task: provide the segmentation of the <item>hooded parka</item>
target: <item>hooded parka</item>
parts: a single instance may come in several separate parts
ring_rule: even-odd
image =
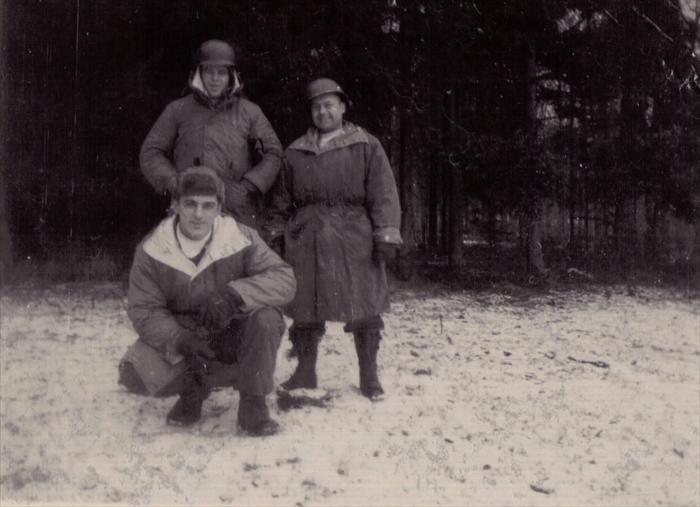
[[[155,350],[170,364],[178,364],[183,357],[175,350],[177,340],[183,333],[209,331],[197,328],[196,316],[214,290],[222,291],[229,287],[239,294],[244,303],[241,318],[264,307],[281,307],[291,301],[295,291],[295,279],[291,268],[265,244],[255,230],[239,224],[230,216],[218,216],[215,221],[211,240],[199,264],[194,264],[179,248],[175,233],[176,216],[171,216],[160,223],[137,248],[130,274],[127,312],[141,341]]]
[[[389,308],[387,279],[384,265],[373,260],[372,255],[374,241],[401,244],[399,199],[394,177],[387,157],[378,139],[352,123],[344,122],[342,133],[320,148],[317,142],[318,134],[315,127],[293,142],[285,151],[285,163],[273,196],[270,219],[265,231],[272,237],[284,233],[286,259],[294,269],[297,282],[297,295],[285,311],[297,322],[343,321],[351,322],[376,316]]]
[[[190,80],[191,94],[170,103],[153,126],[143,143],[140,154],[140,166],[145,177],[158,192],[164,193],[172,190],[173,178],[176,174],[193,165],[203,165],[214,169],[224,182],[226,199],[223,207],[241,222],[255,227],[260,205],[241,183],[244,178],[253,184],[263,195],[271,188],[277,178],[281,164],[282,146],[270,123],[258,105],[237,95],[241,87],[234,72],[231,78],[232,85],[223,101],[214,103],[205,93],[198,69]],[[254,167],[252,159],[254,153],[262,157]]]

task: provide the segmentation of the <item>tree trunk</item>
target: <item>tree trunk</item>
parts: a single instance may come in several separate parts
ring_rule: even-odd
[[[613,223],[612,227],[613,231],[613,251],[616,262],[621,263],[625,262],[624,255],[622,248],[624,241],[622,241],[623,229],[624,205],[624,199],[622,196],[622,192],[620,192],[614,204],[613,217]]]
[[[647,224],[647,228],[645,238],[645,252],[647,261],[652,264],[657,261],[657,234],[658,218],[657,207],[651,198],[648,195],[645,199],[645,216]]]
[[[450,218],[449,214],[450,198],[450,189],[448,188],[450,179],[450,170],[444,162],[440,167],[440,179],[441,187],[439,235],[440,246],[440,250],[443,255],[449,252],[450,241],[449,236],[449,222]]]
[[[464,207],[462,167],[448,162],[446,167],[449,179],[448,199],[449,205],[448,255],[448,262],[451,267],[458,268],[462,266],[464,261],[463,250],[463,227]],[[451,84],[452,92],[449,96],[449,109],[452,120],[448,127],[448,146],[457,147],[457,136],[455,124],[460,121],[458,105],[458,85],[454,80]]]
[[[527,265],[528,271],[538,275],[544,274],[546,270],[542,247],[543,232],[542,223],[542,203],[536,201],[531,204],[531,210],[524,215],[527,232]],[[533,140],[537,140],[537,85],[535,43],[531,39],[528,44],[527,65],[527,121],[528,137]]]
[[[569,124],[566,128],[569,136],[568,149],[569,183],[569,256],[573,259],[577,258],[579,254],[579,247],[577,239],[576,216],[580,179],[578,176],[579,172],[577,165],[578,158],[576,152],[576,141],[574,125],[574,115],[573,108],[570,108]],[[562,92],[562,85],[560,81],[559,86],[559,99],[561,108]]]
[[[9,165],[10,156],[8,156],[7,133],[9,129],[8,120],[9,114],[3,114],[0,118],[0,160],[0,285],[4,284],[13,268],[13,244],[9,224],[5,173]],[[7,47],[7,35],[9,22],[7,18],[7,2],[2,2],[0,6],[0,27],[2,35],[0,42],[3,48]],[[0,61],[0,89],[8,92],[8,84],[7,59],[3,57]],[[5,103],[10,93],[4,93],[2,99],[3,111],[10,112],[9,105]]]
[[[439,248],[438,214],[439,210],[439,171],[437,170],[436,157],[432,152],[428,156],[428,176],[429,193],[427,202],[428,226],[428,239],[429,251],[434,251]]]
[[[4,284],[8,278],[13,266],[13,245],[10,233],[7,209],[4,175],[4,169],[6,166],[7,159],[4,152],[5,150],[3,147],[2,159],[2,170],[0,170],[0,285]]]

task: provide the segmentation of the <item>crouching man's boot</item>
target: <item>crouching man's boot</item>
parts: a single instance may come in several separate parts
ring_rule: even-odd
[[[167,422],[172,425],[177,426],[191,426],[201,419],[203,401],[209,396],[210,390],[202,376],[188,371],[183,379],[184,385],[179,394],[179,398],[167,415]]]
[[[377,354],[382,333],[378,330],[361,330],[353,333],[359,366],[360,388],[363,395],[373,401],[377,401],[383,399],[384,391],[379,381],[377,371]]]
[[[281,384],[284,389],[289,390],[304,388],[313,389],[317,388],[317,381],[316,366],[319,340],[325,331],[324,326],[312,327],[301,327],[293,326],[290,330],[289,335],[298,359],[297,367],[289,379]]]
[[[251,436],[267,436],[275,434],[280,430],[280,425],[270,417],[268,408],[266,402],[265,396],[253,395],[249,395],[241,393],[240,398],[238,412],[238,424],[240,428]]]

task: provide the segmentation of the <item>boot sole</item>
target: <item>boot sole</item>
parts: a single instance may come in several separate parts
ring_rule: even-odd
[[[190,427],[194,425],[202,419],[200,418],[199,418],[190,422],[191,421],[182,421],[174,419],[168,418],[167,418],[166,422],[168,423],[166,424],[176,427]]]
[[[255,428],[247,429],[243,428],[240,424],[238,425],[239,433],[247,436],[254,437],[264,437],[271,436],[277,434],[281,431],[281,426],[277,423],[273,421],[271,425],[269,422],[263,425],[259,428]]]

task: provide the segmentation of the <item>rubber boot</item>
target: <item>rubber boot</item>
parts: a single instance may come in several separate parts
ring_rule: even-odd
[[[249,435],[255,437],[272,435],[276,433],[280,430],[280,425],[270,417],[265,396],[249,395],[241,393],[238,411],[238,426]]]
[[[358,358],[360,383],[360,389],[363,395],[373,401],[378,401],[383,398],[384,391],[379,381],[377,371],[377,355],[381,338],[381,332],[377,330],[362,330],[353,333],[356,350]]]
[[[185,384],[179,395],[179,398],[167,415],[167,422],[172,425],[177,426],[191,426],[201,419],[203,401],[209,396],[210,390],[201,376],[194,374],[191,371],[186,373]]]
[[[281,384],[284,389],[289,390],[303,388],[316,389],[318,384],[317,380],[316,367],[319,340],[323,333],[323,330],[308,328],[296,328],[292,327],[290,330],[290,340],[291,340],[298,359],[297,367],[289,379]]]

